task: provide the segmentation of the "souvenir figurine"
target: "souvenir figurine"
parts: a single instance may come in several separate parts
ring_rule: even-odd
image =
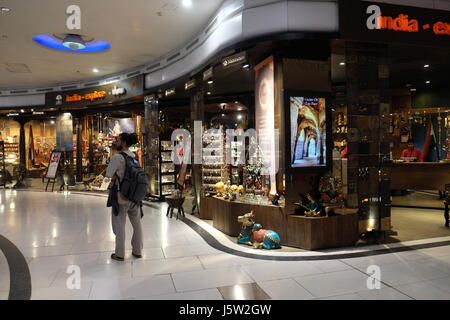
[[[244,194],[245,190],[244,191],[244,186],[242,185],[240,185],[237,190],[237,191],[240,195]]]
[[[215,185],[217,196],[223,196],[225,193],[225,186],[223,182],[219,182]]]
[[[244,215],[238,217],[238,222],[242,223],[242,228],[237,241],[238,244],[244,244],[252,246],[255,248],[263,248],[268,250],[273,249],[280,248],[280,240],[279,236],[275,231],[269,230],[264,230],[260,224],[256,224],[254,220],[254,215],[252,210],[251,212]]]

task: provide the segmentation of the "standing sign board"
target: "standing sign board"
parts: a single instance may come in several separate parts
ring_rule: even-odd
[[[339,30],[340,30],[341,39],[370,42],[394,43],[415,45],[446,46],[450,45],[450,11],[445,11],[415,7],[394,5],[371,1],[347,0],[340,0],[339,7],[340,23]]]
[[[47,179],[55,179],[61,158],[62,153],[61,152],[54,151],[51,155],[49,164],[46,176]]]

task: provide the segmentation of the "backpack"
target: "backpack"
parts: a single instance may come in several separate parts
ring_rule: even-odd
[[[124,157],[125,161],[125,170],[123,178],[121,182],[118,176],[120,191],[125,198],[134,203],[138,203],[144,199],[148,192],[148,178],[144,170],[140,167],[139,162],[137,158],[133,158],[129,156],[123,152],[119,153]]]

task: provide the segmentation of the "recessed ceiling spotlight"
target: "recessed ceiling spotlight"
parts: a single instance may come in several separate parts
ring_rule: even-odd
[[[56,122],[53,120],[51,120],[50,123],[53,124]]]
[[[243,119],[242,118],[242,115],[238,115],[237,118],[239,120]]]
[[[431,66],[429,64],[425,64],[424,67],[425,68],[429,68]]]
[[[415,92],[416,90],[417,89],[414,88],[410,89],[411,92]]]
[[[339,62],[341,63],[338,65],[343,66],[345,65],[345,62]]]
[[[23,113],[26,111],[23,109],[21,109],[20,112]]]
[[[226,114],[221,114],[222,117],[226,116],[224,115]]]
[[[94,73],[98,73],[100,71],[96,68],[92,68],[94,69],[92,70]]]
[[[426,84],[430,84],[432,82],[430,81],[426,81]]]
[[[215,83],[214,82],[213,80],[210,80],[206,83],[211,84]]]
[[[5,7],[1,7],[1,13],[5,14],[10,12],[10,8]]]
[[[192,5],[192,0],[182,0],[182,3],[183,5],[188,7]]]
[[[209,91],[208,90],[207,95],[211,95],[211,92]]]
[[[243,67],[245,69],[249,69],[250,67],[250,65],[248,64],[244,64]]]

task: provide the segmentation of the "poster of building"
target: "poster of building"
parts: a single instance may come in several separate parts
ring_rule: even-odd
[[[290,114],[291,136],[291,164],[292,168],[307,167],[326,166],[327,153],[326,132],[326,99],[321,97],[290,96]]]

